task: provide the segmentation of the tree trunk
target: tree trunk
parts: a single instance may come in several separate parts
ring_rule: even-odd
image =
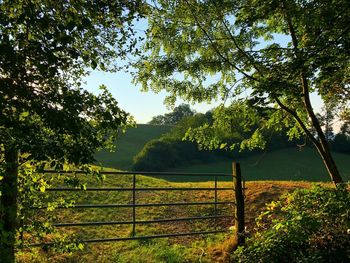
[[[322,158],[323,163],[324,163],[329,174],[332,180],[335,185],[342,183],[343,183],[343,180],[341,176],[334,160],[331,153],[327,142],[324,136],[324,134],[322,134],[324,138],[323,141],[321,138],[319,144],[315,145],[318,151]],[[321,136],[318,133],[319,137]]]
[[[309,95],[309,88],[307,79],[304,73],[302,71],[301,76],[301,83],[303,91],[304,104],[307,112],[317,133],[318,137],[317,143],[313,142],[320,154],[328,172],[334,184],[336,185],[343,182],[343,181],[334,160],[331,154],[327,139],[315,114],[312,107]]]
[[[304,70],[302,67],[300,74],[300,79],[303,98],[306,111],[312,122],[312,124],[316,130],[318,136],[318,140],[314,137],[298,117],[296,113],[291,115],[298,118],[296,119],[301,125],[303,129],[316,147],[319,153],[334,184],[343,183],[342,178],[334,161],[330,151],[329,146],[324,133],[311,105],[310,97],[309,84]],[[293,25],[292,20],[288,13],[285,1],[282,1],[283,8],[285,9],[285,17],[287,24],[289,28],[289,32],[292,39],[293,46],[296,58],[302,61],[304,60],[299,50],[298,45],[298,41],[297,37],[296,32]],[[291,111],[287,109],[287,112],[291,113]]]
[[[2,225],[1,233],[0,246],[0,256],[1,262],[6,263],[11,263],[15,262],[15,249],[17,217],[17,189],[18,167],[18,150],[11,148],[5,148],[5,154],[4,159],[5,163],[4,176],[3,180],[1,182],[1,192],[2,192],[0,205],[2,214],[1,217],[0,225]]]

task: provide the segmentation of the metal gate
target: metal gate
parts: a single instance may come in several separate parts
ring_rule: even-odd
[[[218,205],[228,205],[232,206],[238,204],[234,200],[230,201],[219,201],[218,194],[219,191],[234,191],[238,188],[244,191],[244,187],[239,183],[241,187],[234,187],[234,184],[237,180],[236,166],[235,164],[233,174],[214,173],[189,173],[135,172],[116,172],[112,171],[100,173],[105,175],[126,176],[132,176],[132,186],[127,188],[123,187],[88,187],[84,190],[77,188],[63,187],[50,188],[46,190],[52,192],[92,191],[105,192],[105,191],[120,192],[131,192],[131,199],[129,203],[125,204],[113,204],[109,203],[93,204],[76,204],[72,207],[58,206],[57,209],[79,209],[102,208],[128,208],[132,210],[132,215],[129,220],[121,221],[78,222],[57,222],[52,225],[56,227],[83,227],[92,226],[115,225],[132,225],[132,231],[130,236],[123,236],[104,238],[84,239],[79,241],[86,243],[99,242],[104,242],[161,238],[198,235],[210,234],[224,232],[228,231],[228,229],[219,229],[215,228],[204,231],[175,232],[163,234],[145,235],[136,229],[138,224],[151,224],[171,222],[205,220],[215,220],[223,218],[235,219],[237,225],[237,216],[232,213],[228,214],[218,214]],[[161,207],[164,206],[170,207],[183,206],[209,206],[213,208],[213,213],[209,215],[190,217],[166,218],[150,220],[144,220],[138,219],[137,208],[144,207]],[[166,191],[209,191],[214,194],[204,202],[176,202],[142,203],[138,202],[136,193],[145,191],[149,192]],[[209,177],[213,178],[213,187],[138,187],[137,178],[140,175],[158,177],[171,176],[173,177],[177,176],[181,177],[185,176],[198,177]],[[218,178],[229,178],[233,179],[232,187],[218,187]],[[45,173],[70,173],[63,171],[45,171]],[[75,174],[83,174],[86,172],[80,171],[74,171]],[[44,206],[39,209],[45,209],[48,208]],[[236,207],[235,214],[239,210]],[[233,196],[237,197],[237,193]]]

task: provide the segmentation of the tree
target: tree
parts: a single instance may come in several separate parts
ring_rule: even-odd
[[[177,96],[190,101],[208,101],[220,97],[225,100],[242,98],[247,93],[245,103],[263,113],[263,108],[270,108],[266,115],[262,114],[261,123],[253,135],[265,128],[273,127],[278,130],[283,126],[287,127],[289,136],[298,136],[305,134],[317,149],[332,180],[335,184],[344,182],[331,155],[328,143],[311,103],[310,93],[317,92],[325,102],[332,97],[340,104],[349,103],[349,90],[350,2],[345,0],[335,1],[323,0],[303,1],[287,0],[279,1],[275,0],[261,1],[250,0],[216,1],[209,0],[197,1],[193,0],[177,1],[160,0],[152,3],[148,17],[149,28],[144,49],[145,55],[134,65],[138,68],[134,79],[141,84],[144,90],[151,89],[159,91],[164,89],[170,93],[167,101],[173,102]],[[311,134],[312,128],[316,130],[316,135]],[[256,143],[261,144],[262,136]]]
[[[347,109],[346,109],[340,114],[340,118],[342,122],[342,124],[340,129],[341,133],[345,135],[350,136],[350,110],[348,107]]]
[[[23,163],[32,162],[44,167],[62,169],[64,163],[78,165],[92,162],[95,149],[108,146],[110,141],[116,139],[120,130],[131,121],[129,114],[120,109],[116,101],[104,86],[98,96],[81,89],[81,77],[87,75],[89,68],[110,71],[118,70],[115,60],[124,58],[128,52],[134,50],[137,39],[132,27],[134,21],[140,16],[137,12],[141,7],[141,1],[63,1],[33,0],[27,1],[0,1],[0,145],[1,150],[0,185],[1,196],[0,207],[0,254],[1,262],[14,262],[14,254],[17,220],[18,172]]]
[[[328,142],[332,140],[334,137],[334,130],[333,128],[334,124],[334,120],[336,116],[336,106],[331,104],[332,103],[325,103],[327,104],[323,106],[320,113],[317,113],[316,115],[319,120],[321,127],[323,127],[323,129],[326,139]]]
[[[187,117],[193,116],[195,113],[190,107],[188,104],[180,104],[180,105],[174,108],[172,112],[164,114],[165,115],[158,115],[152,118],[152,119],[149,123],[149,124],[160,125],[176,125],[178,122]]]

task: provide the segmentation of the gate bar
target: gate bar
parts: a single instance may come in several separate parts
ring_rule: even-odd
[[[148,207],[169,206],[176,206],[197,205],[214,205],[215,203],[216,202],[193,202],[191,203],[169,203],[139,204],[134,204],[136,205],[130,204],[81,204],[69,207],[63,206],[58,206],[55,208],[59,209],[63,209],[92,208],[113,208],[117,207],[121,208],[140,207]],[[235,202],[231,201],[221,201],[216,203],[216,204],[235,204]],[[47,209],[47,206],[43,206],[41,207],[32,207],[32,209]]]
[[[85,191],[121,191],[119,192],[126,191],[135,191],[133,190],[140,191],[188,191],[193,191],[206,190],[210,191],[225,190],[233,190],[233,188],[231,187],[215,188],[211,187],[207,187],[195,188],[191,187],[167,188],[161,188],[159,187],[153,188],[108,188],[88,187],[85,189],[78,188],[64,187],[61,187],[57,188],[47,188],[46,191]]]
[[[183,233],[163,234],[157,235],[143,236],[127,237],[115,238],[95,239],[80,240],[81,242],[86,243],[90,243],[109,242],[119,241],[136,240],[150,239],[157,238],[161,238],[176,237],[181,236],[202,235],[207,234],[224,233],[229,231],[227,230],[214,230],[212,231],[207,231],[189,232]],[[41,243],[31,244],[31,246],[38,247],[38,246],[49,245],[53,245],[52,241],[51,243]]]
[[[191,217],[182,218],[162,219],[151,220],[133,221],[116,221],[96,222],[89,222],[69,223],[59,223],[53,224],[53,226],[58,227],[62,227],[81,226],[89,226],[110,225],[115,225],[136,224],[147,224],[158,223],[175,222],[180,221],[201,220],[211,219],[224,218],[232,218],[235,216],[231,215],[219,215],[215,216]]]
[[[132,174],[141,175],[145,175],[166,176],[173,176],[171,175],[180,176],[213,176],[217,175],[218,176],[231,176],[232,178],[232,174],[220,173],[191,173],[171,172],[154,172],[128,171],[102,171],[99,173],[109,175],[134,175]],[[87,174],[87,172],[79,170],[75,171],[59,171],[49,170],[45,170],[41,173],[54,174],[58,174],[56,173],[65,174],[73,173],[80,174]]]

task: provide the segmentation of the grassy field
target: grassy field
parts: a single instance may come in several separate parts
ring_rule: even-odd
[[[188,237],[140,241],[123,241],[107,243],[86,244],[84,251],[64,254],[41,250],[36,247],[30,254],[27,249],[17,254],[18,262],[114,262],[118,263],[185,262],[227,262],[229,249],[232,245],[232,233],[196,237]],[[248,182],[246,193],[246,223],[248,232],[252,232],[255,218],[267,202],[274,200],[283,193],[299,187],[309,187],[310,183],[294,182],[280,182],[262,181],[260,182]],[[90,209],[57,209],[54,213],[55,222],[86,222],[109,221],[131,220],[131,208],[92,208]],[[206,230],[217,228],[227,229],[234,223],[229,219],[221,219],[216,221],[207,220],[146,225],[137,225],[137,235],[145,235]],[[213,212],[213,207],[209,206],[190,207],[186,208],[182,207],[166,207],[136,208],[137,220],[146,220],[204,215],[208,215]],[[159,191],[154,193],[148,192],[138,192],[137,197],[137,203],[147,203],[197,201],[209,201],[213,199],[213,192],[205,191],[177,191],[165,192]],[[108,226],[60,227],[60,232],[83,239],[88,238],[99,238],[128,237],[131,233],[131,225],[114,225]],[[75,192],[69,195],[78,204],[95,203],[103,204],[112,203],[126,204],[131,202],[131,193],[117,192]],[[136,184],[141,187],[212,187],[214,182],[176,183],[154,178],[139,176]],[[112,187],[131,187],[131,178],[127,176],[108,176],[102,184],[89,178],[87,186]],[[219,192],[219,201],[233,201],[233,191]],[[225,206],[219,206],[219,214],[232,214],[234,208]],[[232,182],[220,182],[218,187],[227,187],[232,186]],[[36,214],[38,220],[46,215],[45,211]],[[58,198],[63,195],[67,197],[66,193],[56,193],[53,197]]]
[[[126,133],[122,135],[120,139],[117,141],[116,146],[117,146],[115,152],[101,151],[96,154],[97,161],[105,167],[115,168],[123,170],[131,170],[132,166],[133,157],[140,151],[147,142],[153,139],[159,138],[163,134],[170,130],[171,126],[148,125],[138,124],[136,128],[131,128],[127,129]]]
[[[306,148],[300,151],[296,148],[287,148],[250,157],[238,159],[236,161],[241,163],[242,170],[242,174],[246,180],[250,181],[255,180],[274,180],[299,181],[301,180],[315,182],[319,181],[328,182],[330,179],[318,153],[314,149]],[[185,167],[180,167],[171,170],[178,172],[228,173],[232,173],[232,164],[231,160],[224,160],[219,162],[193,165]],[[345,181],[350,181],[350,155],[348,155],[337,153],[333,153],[334,158]],[[169,180],[178,181],[182,178],[167,178]],[[187,181],[193,181],[197,178],[186,178]]]
[[[247,180],[290,180],[297,181],[301,180],[310,181],[330,181],[320,157],[316,151],[309,148],[305,148],[301,151],[296,147],[274,151],[235,160],[241,163],[243,176]],[[129,128],[117,143],[117,149],[114,153],[103,151],[99,152],[96,156],[98,161],[105,167],[114,168],[124,170],[131,170],[133,158],[149,140],[158,138],[172,127],[168,126],[138,125],[138,128]],[[231,173],[231,160],[224,159],[220,161],[203,164],[201,163],[169,170],[169,171],[184,172]],[[350,180],[350,155],[334,153],[334,157],[345,180]],[[183,181],[184,177],[166,177],[165,179],[172,181]],[[187,177],[184,181],[196,181],[196,178]],[[210,180],[213,178],[204,178],[203,180]]]

